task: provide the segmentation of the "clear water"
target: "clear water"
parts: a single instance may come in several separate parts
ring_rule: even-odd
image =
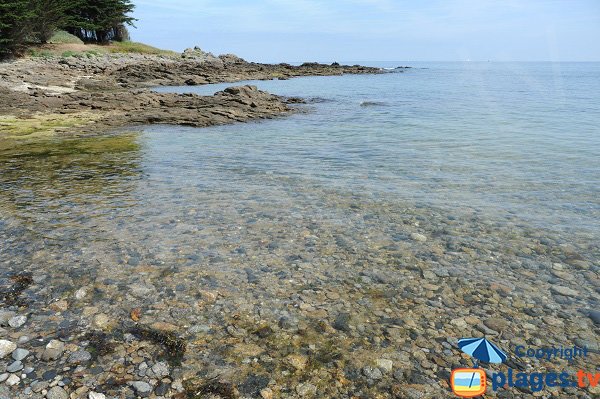
[[[0,153],[0,238],[4,244],[3,261],[16,269],[29,262],[27,255],[42,249],[47,256],[70,257],[59,266],[69,270],[72,262],[95,257],[119,263],[133,255],[166,261],[183,258],[191,265],[203,256],[229,256],[234,248],[259,249],[258,242],[274,238],[270,229],[280,229],[282,239],[300,234],[312,223],[319,223],[324,230],[338,233],[360,246],[365,236],[396,240],[398,236],[395,216],[409,210],[427,223],[430,234],[448,217],[466,223],[475,218],[498,229],[480,237],[481,226],[471,226],[462,232],[465,240],[500,240],[502,230],[518,229],[520,237],[533,230],[556,233],[558,243],[577,244],[597,236],[600,226],[600,63],[520,63],[427,63],[399,73],[379,75],[299,78],[286,81],[249,82],[273,93],[313,99],[299,108],[308,111],[272,120],[201,129],[172,126],[148,126],[139,133],[120,137],[19,146]],[[209,94],[232,84],[161,89]],[[379,212],[379,226],[366,226],[361,212]]]
[[[209,128],[200,132],[194,129],[154,127],[147,129],[144,139],[149,147],[171,154],[191,153],[203,167],[209,163],[215,184],[228,176],[234,181],[268,174],[303,181],[297,184],[321,185],[349,192],[378,196],[386,195],[396,200],[454,210],[469,208],[500,218],[510,214],[535,226],[554,229],[600,231],[600,63],[426,63],[401,73],[372,76],[318,77],[294,79],[287,81],[249,81],[262,89],[278,94],[317,99],[310,107],[312,112],[266,123]],[[209,95],[232,84],[220,84],[175,90]],[[186,166],[182,161],[172,172]]]

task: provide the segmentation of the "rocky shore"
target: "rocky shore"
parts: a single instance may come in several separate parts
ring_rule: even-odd
[[[214,56],[196,49],[184,52],[180,57],[133,54],[87,55],[46,58],[31,58],[0,64],[0,126],[6,136],[20,137],[59,133],[81,135],[101,133],[118,127],[157,123],[186,125],[198,127],[274,117],[291,112],[290,103],[298,103],[301,99],[287,99],[261,92],[254,87],[247,87],[227,90],[211,97],[151,92],[150,87],[170,85],[195,85],[256,79],[285,79],[302,76],[380,73],[380,69],[357,66],[328,65],[311,63],[295,66],[284,64],[271,65],[248,62],[233,55]]]

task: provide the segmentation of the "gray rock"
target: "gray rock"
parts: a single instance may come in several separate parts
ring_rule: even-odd
[[[380,369],[375,367],[367,366],[363,368],[363,373],[366,377],[370,379],[377,380],[382,379],[383,375]]]
[[[56,386],[52,388],[47,392],[46,397],[48,399],[69,399],[69,396],[65,390],[61,387]]]
[[[151,394],[153,390],[151,385],[143,381],[135,381],[130,383],[130,384],[138,395],[142,397],[147,397]]]
[[[44,381],[38,381],[38,382],[33,383],[31,387],[33,392],[37,393],[42,391],[43,390],[48,388],[49,384],[48,382]]]
[[[104,394],[95,392],[89,392],[88,397],[88,399],[106,399],[106,397]]]
[[[17,347],[18,346],[14,343],[10,341],[6,340],[0,340],[0,359],[1,359],[12,353]]]
[[[17,361],[20,361],[24,359],[28,356],[30,352],[27,350],[20,348],[16,348],[12,353],[12,358]]]
[[[81,350],[74,352],[69,356],[68,361],[69,363],[74,364],[80,364],[85,363],[91,360],[92,357],[90,353],[84,350]]]
[[[346,332],[350,331],[349,321],[350,323],[350,314],[348,313],[341,313],[339,314],[338,314],[333,324],[333,327],[338,330]]]
[[[23,315],[19,315],[11,318],[8,322],[9,326],[14,328],[18,328],[24,325],[27,321],[27,317]]]
[[[8,379],[10,375],[9,373],[3,373],[1,374],[0,375],[0,383],[2,383]]]
[[[8,326],[8,324],[9,320],[13,318],[16,314],[15,312],[11,311],[4,310],[0,310],[0,327],[4,327]]]
[[[302,383],[297,385],[295,389],[298,395],[302,397],[307,396],[314,396],[317,392],[317,387],[314,385],[310,383]]]
[[[421,242],[425,242],[427,241],[427,237],[425,235],[418,233],[412,233],[411,235],[410,233],[410,238],[415,241]]]
[[[154,364],[151,369],[155,377],[160,379],[169,375],[170,371],[168,366],[167,363],[163,362],[159,362],[155,364]]]
[[[60,341],[56,340],[51,340],[46,346],[44,351],[41,356],[42,360],[47,361],[55,360],[59,359],[62,355],[65,349],[64,343]]]
[[[13,386],[19,384],[21,380],[17,375],[13,374],[11,374],[6,381],[6,385],[11,386]],[[66,399],[65,397],[64,399]]]
[[[592,311],[589,311],[588,315],[590,318],[596,325],[600,325],[600,311],[594,310],[590,310]]]
[[[578,292],[568,287],[555,285],[550,288],[550,289],[553,293],[565,296],[574,297],[578,296]]]
[[[23,365],[22,362],[17,360],[8,366],[6,367],[6,371],[12,373],[14,373],[18,371],[23,369]]]

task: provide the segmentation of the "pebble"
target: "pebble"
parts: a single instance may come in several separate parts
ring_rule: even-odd
[[[11,374],[6,381],[6,385],[11,386],[13,386],[19,384],[21,380],[17,375],[13,374]]]
[[[550,289],[553,293],[565,296],[574,297],[578,296],[578,292],[572,289],[567,287],[554,285]]]
[[[393,361],[388,359],[377,359],[376,363],[378,368],[387,373],[391,372],[393,369]]]
[[[68,361],[69,363],[76,364],[81,364],[89,361],[92,357],[90,353],[84,350],[79,350],[75,352],[74,352],[69,356]]]
[[[87,294],[87,291],[84,286],[76,291],[74,295],[75,297],[75,299],[80,300],[84,298]]]
[[[168,364],[164,362],[159,362],[155,364],[154,364],[151,369],[155,377],[160,379],[161,378],[168,376],[170,372]]]
[[[91,391],[93,392],[89,392],[88,397],[88,399],[106,399],[106,397],[104,394],[95,392]],[[161,396],[163,395],[158,395]]]
[[[314,385],[310,383],[302,383],[297,385],[295,389],[298,395],[302,397],[307,396],[314,396],[317,392],[317,387]]]
[[[9,320],[13,318],[16,314],[15,312],[11,311],[4,310],[0,310],[0,326],[3,327],[9,326],[8,325]]]
[[[370,379],[377,380],[381,379],[384,376],[379,368],[377,368],[369,366],[367,366],[363,368],[363,373],[366,377]]]
[[[598,325],[600,325],[600,311],[592,310],[593,311],[589,311],[588,315],[593,322]]]
[[[61,387],[56,386],[54,387],[53,387],[47,392],[46,397],[48,399],[69,399],[69,396],[65,390]]]
[[[0,340],[0,360],[10,354],[17,349],[17,345],[14,343],[10,341],[6,340]]]
[[[27,321],[27,317],[23,315],[19,315],[12,318],[8,321],[9,326],[14,328],[18,328],[24,325]]]
[[[6,367],[6,371],[11,373],[15,373],[23,369],[23,365],[22,362],[17,360],[18,361],[15,361],[8,366]]]
[[[5,381],[9,378],[10,374],[8,373],[4,373],[0,374],[0,383],[4,382]]]
[[[148,397],[152,392],[152,386],[146,382],[142,381],[135,381],[130,383],[130,384],[134,389],[137,394],[142,397]]]
[[[418,233],[412,233],[411,235],[410,233],[410,238],[415,241],[421,242],[425,242],[427,241],[427,237],[425,235]]]
[[[59,359],[62,355],[65,349],[65,344],[58,340],[51,340],[47,345],[41,356],[42,360],[47,361],[55,360]]]
[[[15,360],[20,361],[24,359],[28,356],[30,352],[27,350],[20,348],[16,348],[12,353],[12,358]]]

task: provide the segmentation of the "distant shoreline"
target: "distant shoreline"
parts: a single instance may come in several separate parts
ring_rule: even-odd
[[[290,104],[304,102],[298,98],[285,98],[260,91],[254,87],[249,87],[227,90],[210,97],[188,94],[158,93],[151,91],[149,87],[197,85],[254,80],[286,79],[302,76],[333,76],[347,74],[375,74],[385,72],[380,68],[331,64],[307,63],[297,66],[286,64],[265,64],[248,62],[232,54],[216,56],[195,48],[176,55],[166,53],[154,54],[127,53],[101,54],[78,45],[77,51],[68,50],[73,44],[54,47],[54,54],[26,58],[0,64],[0,122],[3,132],[0,138],[36,139],[48,136],[82,136],[99,134],[122,127],[161,123],[201,127],[277,117],[294,111]]]

